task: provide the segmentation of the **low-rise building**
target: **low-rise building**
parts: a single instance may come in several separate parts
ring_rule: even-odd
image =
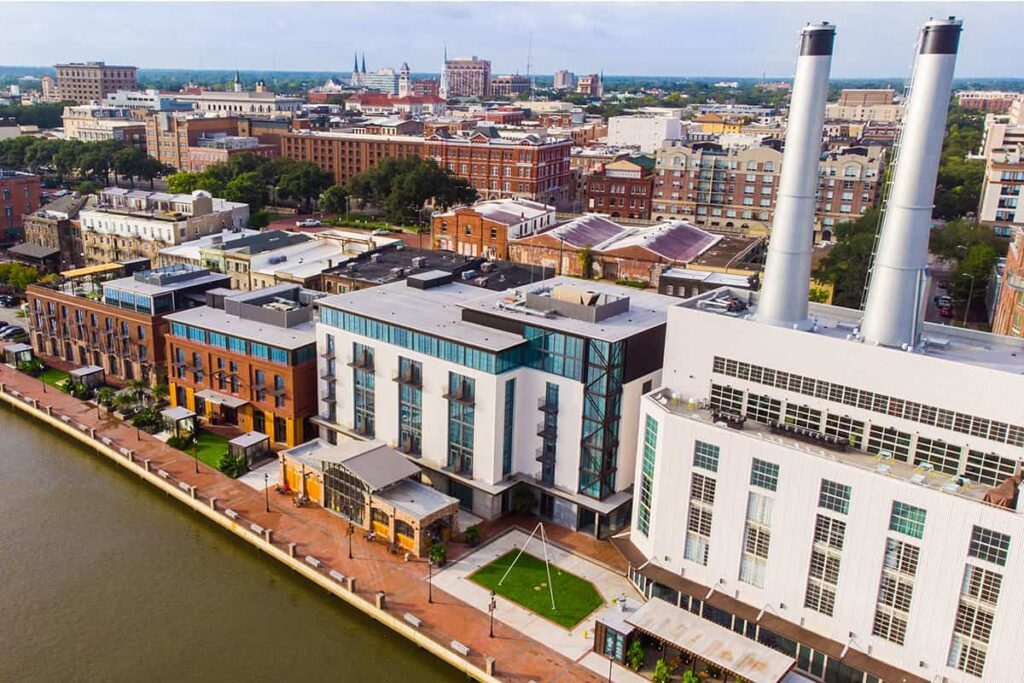
[[[959,107],[964,109],[977,110],[993,113],[1004,113],[1008,111],[1015,100],[1022,97],[1022,93],[1016,92],[992,91],[961,91],[956,94]]]
[[[432,248],[451,251],[468,256],[484,256],[488,258],[508,259],[508,241],[533,234],[555,224],[555,207],[523,199],[499,199],[479,202],[471,206],[458,206],[447,212],[434,214],[432,218]]]
[[[0,246],[9,245],[21,239],[24,215],[33,213],[40,205],[40,178],[36,175],[0,168],[0,230]]]
[[[494,96],[516,96],[530,91],[532,87],[532,82],[529,77],[516,74],[512,75],[503,75],[493,76],[490,83],[490,94]]]
[[[84,247],[82,241],[81,229],[77,219],[80,211],[87,203],[89,196],[82,196],[75,193],[70,193],[43,206],[38,210],[23,217],[25,243],[59,251],[59,267],[63,270],[82,266],[84,262]]]
[[[125,108],[135,111],[145,112],[154,111],[176,111],[183,112],[192,110],[191,103],[180,102],[172,95],[165,94],[155,89],[148,89],[143,91],[137,90],[120,90],[108,94],[101,104],[106,107]]]
[[[585,211],[609,215],[613,218],[623,218],[645,220],[650,219],[652,206],[655,158],[646,156],[633,156],[607,164],[583,178],[583,206]]]
[[[268,435],[272,443],[291,447],[302,443],[316,434],[308,421],[317,411],[316,379],[317,363],[311,302],[319,295],[292,285],[280,285],[246,293],[235,293],[225,289],[210,290],[206,296],[206,305],[167,315],[170,326],[166,338],[166,352],[170,369],[168,380],[172,405],[185,407],[214,423],[237,426],[243,432],[255,431]]]
[[[188,266],[179,266],[139,272],[131,276],[110,280],[102,284],[99,298],[95,298],[79,284],[80,280],[92,277],[93,273],[85,271],[57,287],[30,285],[26,290],[30,342],[38,356],[79,366],[92,365],[102,367],[107,377],[119,382],[141,379],[151,384],[159,383],[167,377],[164,337],[168,329],[165,315],[200,304],[207,290],[227,285],[227,276]]]
[[[196,191],[191,194],[172,194],[110,187],[101,192],[95,205],[80,211],[79,217],[86,263],[90,265],[108,263],[135,258],[157,259],[161,249],[222,231],[226,228],[240,228],[248,225],[249,205],[211,197],[206,191]]]
[[[1024,337],[1024,226],[1017,226],[1002,271],[991,329],[994,333],[1016,337]]]
[[[666,140],[677,140],[683,138],[683,124],[678,115],[672,116],[630,115],[609,117],[608,121],[607,144],[614,146],[622,146],[637,147],[642,152],[654,154],[661,148]]]
[[[93,142],[114,140],[122,144],[145,149],[146,139],[145,123],[134,115],[134,110],[124,107],[115,107],[90,104],[65,107],[62,118],[65,139]]]
[[[185,93],[174,96],[177,101],[191,104],[194,110],[222,116],[268,116],[280,114],[293,114],[300,111],[303,102],[302,98],[280,95],[270,92],[246,91],[202,91],[198,93]]]
[[[435,488],[458,499],[464,508],[489,519],[525,503],[546,520],[604,538],[627,524],[637,435],[635,405],[640,395],[659,382],[666,310],[676,299],[612,285],[557,278],[509,291],[489,293],[454,281],[451,273],[426,273],[399,282],[320,299],[317,341],[320,354],[319,390],[321,438],[331,442],[351,437],[381,440],[406,454]]]
[[[219,271],[223,266],[223,259],[217,259],[203,260],[203,249],[216,249],[231,241],[258,235],[260,231],[247,228],[229,228],[199,238],[161,249],[157,257],[156,266],[161,267],[178,264],[185,264],[197,267],[204,267]]]

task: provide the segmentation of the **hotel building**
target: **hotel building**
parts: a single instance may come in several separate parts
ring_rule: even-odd
[[[504,292],[489,292],[457,282],[454,274],[436,271],[409,275],[407,280],[320,299],[316,341],[320,352],[319,417],[322,438],[332,441],[349,436],[385,441],[422,467],[427,481],[441,491],[459,499],[463,507],[488,520],[515,508],[532,507],[542,518],[604,538],[628,524],[637,429],[635,406],[640,395],[659,383],[666,311],[675,299],[619,286],[556,278]]]

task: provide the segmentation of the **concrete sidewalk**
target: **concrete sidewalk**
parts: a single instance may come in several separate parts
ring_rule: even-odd
[[[132,448],[140,458],[150,459],[153,471],[161,470],[174,479],[196,487],[203,497],[216,497],[218,509],[230,508],[247,522],[272,530],[275,545],[297,544],[297,555],[317,557],[325,573],[331,569],[356,579],[356,594],[371,604],[378,590],[387,593],[387,611],[401,619],[408,613],[423,621],[419,631],[447,648],[453,639],[469,647],[468,661],[482,669],[485,656],[495,658],[495,676],[504,681],[565,682],[569,681],[596,682],[606,679],[607,672],[599,675],[541,642],[545,635],[525,624],[525,632],[501,623],[495,626],[496,638],[488,638],[488,614],[436,585],[433,591],[433,604],[427,604],[427,564],[422,561],[405,562],[401,556],[392,555],[384,545],[366,541],[361,533],[347,537],[348,522],[317,506],[296,508],[280,496],[270,496],[270,513],[264,511],[264,494],[199,462],[198,467],[190,455],[177,450],[111,416],[98,415],[95,408],[8,367],[0,365],[0,383],[38,401],[41,410],[45,405],[112,441],[116,447]],[[449,549],[452,558],[464,556],[469,548],[453,542]],[[352,546],[352,560],[348,554],[349,542]]]

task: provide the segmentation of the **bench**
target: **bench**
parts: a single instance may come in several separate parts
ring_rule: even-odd
[[[321,565],[321,562],[316,558],[312,556],[307,555],[304,559],[306,563],[318,569]]]
[[[336,570],[331,570],[329,573],[330,577],[334,579],[340,583],[345,583],[346,577],[342,574]]]
[[[403,619],[414,627],[419,628],[421,627],[422,623],[421,619],[410,613],[406,613],[403,615]]]
[[[224,513],[225,515],[234,520],[237,520],[239,516],[237,512],[236,512],[231,509],[226,509]]]
[[[450,644],[450,648],[455,651],[464,656],[468,657],[470,652],[469,648],[465,645],[458,641],[453,640]]]

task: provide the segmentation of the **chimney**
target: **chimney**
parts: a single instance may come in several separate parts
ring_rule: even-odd
[[[808,305],[813,234],[825,109],[835,30],[834,25],[824,22],[805,26],[801,32],[800,52],[795,73],[776,209],[772,225],[765,274],[755,316],[762,323],[809,330]]]
[[[914,347],[920,339],[921,307],[927,284],[927,253],[936,181],[962,21],[951,18],[927,21],[920,34],[916,59],[899,142],[900,147],[894,170],[869,283],[861,334],[866,342],[891,347]]]

